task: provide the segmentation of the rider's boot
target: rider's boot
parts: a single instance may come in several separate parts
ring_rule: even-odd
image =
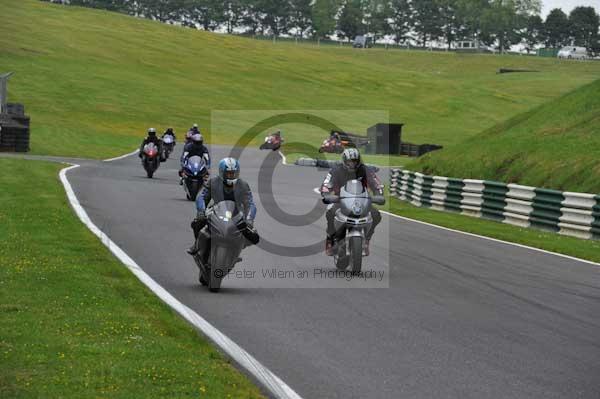
[[[333,237],[329,236],[327,236],[326,241],[326,255],[328,256],[332,256],[334,255],[333,246],[334,244]]]
[[[200,249],[199,240],[196,238],[193,245],[185,251],[189,254],[193,256],[197,254],[198,253]]]
[[[369,248],[370,240],[371,239],[365,239],[363,243],[363,247],[362,254],[364,256],[369,256],[370,252]]]
[[[193,256],[197,254],[199,250],[196,244],[195,244],[186,250],[186,251],[188,254]]]

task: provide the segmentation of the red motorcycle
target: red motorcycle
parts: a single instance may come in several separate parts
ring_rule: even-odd
[[[158,168],[160,164],[160,161],[158,147],[153,143],[149,143],[144,146],[143,150],[142,159],[142,164],[147,174],[147,178],[152,178],[154,173]]]
[[[343,142],[342,140],[338,140],[332,137],[328,137],[330,138],[325,139],[322,144],[319,150],[320,153],[338,153],[336,154],[342,153],[345,147],[344,148]]]
[[[283,141],[279,132],[277,132],[266,137],[264,142],[260,147],[261,150],[269,149],[275,151],[276,151],[280,148]]]

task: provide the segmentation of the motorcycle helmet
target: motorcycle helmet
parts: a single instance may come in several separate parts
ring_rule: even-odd
[[[361,158],[358,149],[354,148],[348,148],[343,151],[342,158],[343,165],[347,170],[351,172],[355,172],[358,168],[361,163]]]
[[[156,136],[156,129],[154,128],[149,128],[148,131],[148,136],[152,137]]]
[[[191,136],[191,140],[193,144],[198,145],[202,145],[203,143],[203,137],[200,133],[196,133],[192,135]]]
[[[230,186],[235,184],[239,177],[240,169],[240,165],[238,160],[234,158],[228,157],[223,159],[219,163],[219,175],[225,184]]]

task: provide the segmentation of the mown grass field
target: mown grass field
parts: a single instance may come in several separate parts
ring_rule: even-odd
[[[72,212],[57,176],[60,165],[33,161],[0,159],[0,296],[0,398],[81,398],[85,397],[120,398],[262,398],[261,394],[253,384],[233,367],[204,339],[151,293],[123,266],[109,252]]]
[[[246,121],[231,120],[212,128],[211,110],[293,110],[298,109],[335,110],[382,110],[389,113],[391,121],[405,123],[405,140],[417,143],[455,144],[496,124],[600,77],[600,62],[562,62],[552,59],[513,56],[469,55],[375,49],[366,51],[330,46],[315,46],[268,42],[195,31],[103,11],[61,6],[33,0],[2,0],[0,31],[0,71],[16,71],[10,86],[10,100],[24,103],[32,119],[33,153],[105,158],[127,152],[136,146],[148,126],[163,128],[171,124],[180,134],[194,122],[200,123],[214,143],[234,143],[239,136]],[[326,132],[306,126],[282,126],[289,141],[318,145]],[[334,121],[349,131],[361,132],[377,121],[370,113],[350,111]],[[496,75],[499,67],[537,69],[540,73]]]
[[[421,170],[427,173],[465,178],[490,179],[569,191],[600,193],[600,79],[592,83],[551,101],[532,110],[514,117],[460,143],[443,151],[428,154],[409,166],[409,168]]]

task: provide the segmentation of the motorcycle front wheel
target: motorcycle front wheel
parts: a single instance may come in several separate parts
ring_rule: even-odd
[[[187,199],[191,201],[195,201],[201,186],[200,182],[197,180],[190,180],[185,182],[187,188],[187,192],[186,195]]]
[[[353,274],[357,274],[361,272],[362,264],[362,237],[358,236],[350,237],[349,242],[350,256],[352,272]]]
[[[211,292],[218,292],[220,289],[222,280],[226,273],[228,269],[226,264],[228,257],[228,253],[227,248],[220,246],[215,246],[212,250],[211,256],[211,260],[210,275],[208,287]]]
[[[146,163],[145,162],[144,167],[148,178],[152,178],[154,173],[154,171],[151,166],[150,164]]]

